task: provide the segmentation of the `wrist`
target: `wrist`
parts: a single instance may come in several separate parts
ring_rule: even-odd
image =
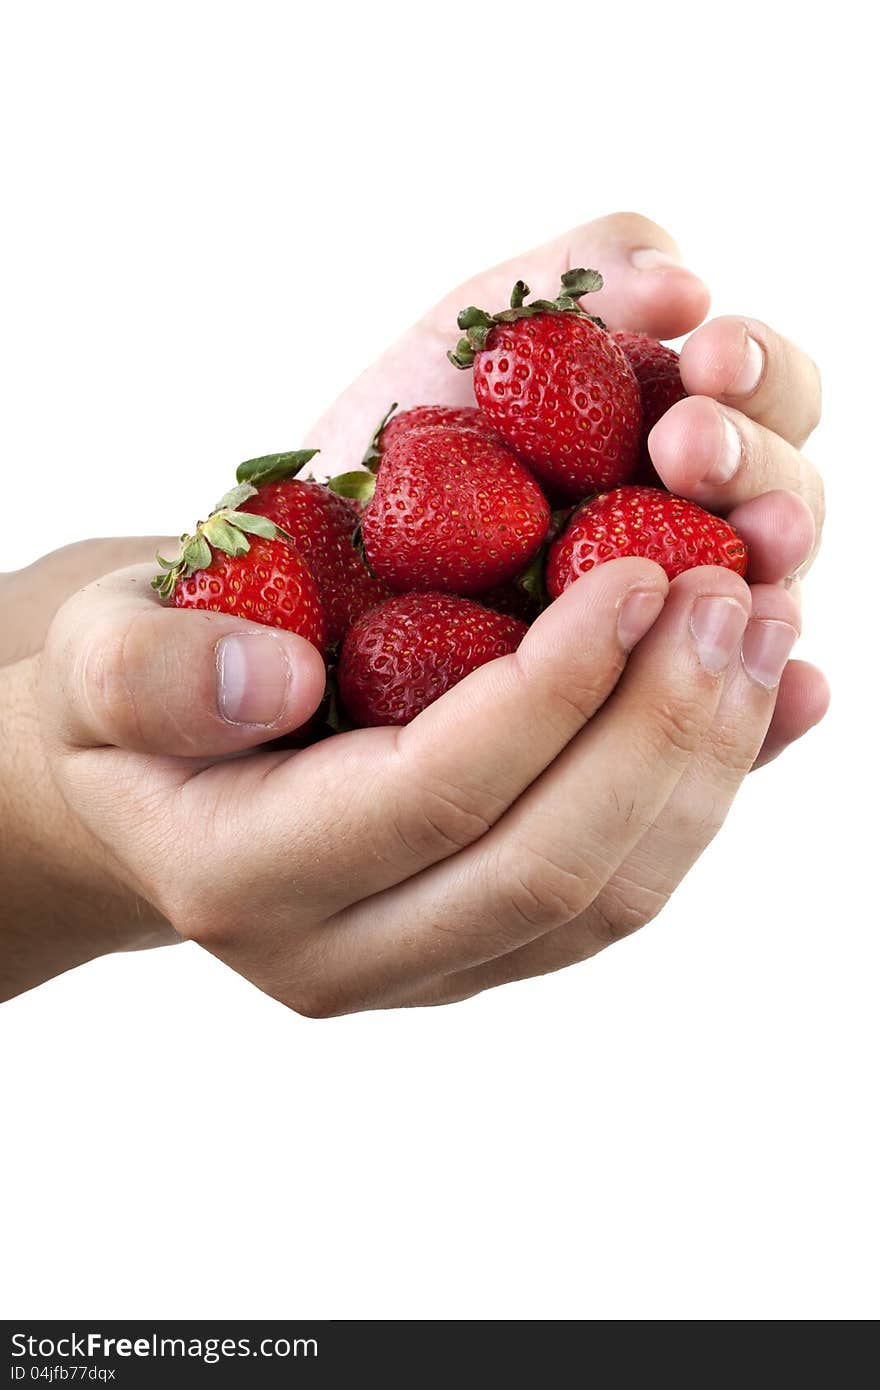
[[[165,920],[123,883],[110,855],[72,813],[53,782],[40,733],[37,706],[37,657],[0,669],[0,708],[4,733],[0,746],[0,1000],[6,999],[86,961],[108,953],[170,943],[178,939]]]

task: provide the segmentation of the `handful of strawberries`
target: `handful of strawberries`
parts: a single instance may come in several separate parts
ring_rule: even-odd
[[[593,566],[617,557],[640,556],[659,562],[670,578],[696,565],[719,564],[744,575],[747,548],[728,522],[665,490],[652,468],[645,441],[653,425],[684,394],[674,351],[643,335],[610,332],[579,304],[584,295],[603,286],[598,271],[575,269],[564,274],[557,300],[527,302],[529,289],[519,281],[506,310],[493,314],[468,306],[457,317],[463,336],[449,358],[458,369],[473,368],[476,407],[422,406],[384,417],[360,469],[323,484],[300,476],[314,449],[250,459],[237,470],[237,485],[183,543],[178,561],[164,561],[153,586],[175,607],[222,611],[298,633],[325,654],[329,674],[327,707],[308,727],[309,737],[349,726],[404,724],[479,665],[515,650],[539,611]]]

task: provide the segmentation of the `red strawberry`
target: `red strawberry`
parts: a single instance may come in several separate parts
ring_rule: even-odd
[[[388,587],[370,574],[353,540],[359,519],[351,506],[324,484],[297,478],[296,474],[315,451],[299,451],[292,454],[269,456],[242,464],[237,472],[238,480],[256,487],[256,493],[241,505],[241,511],[269,518],[288,536],[299,554],[306,560],[315,580],[327,620],[329,645],[340,642],[351,623],[369,608],[388,596]]]
[[[612,336],[622,349],[640,386],[643,417],[639,461],[633,480],[656,486],[663,486],[651,462],[647,446],[647,438],[652,428],[670,407],[687,396],[681,380],[678,354],[661,342],[644,334],[624,332],[616,332]]]
[[[640,390],[625,356],[599,319],[587,314],[576,302],[585,292],[602,288],[602,277],[596,271],[574,270],[564,274],[559,299],[523,304],[529,288],[521,281],[513,288],[510,309],[493,315],[470,306],[459,314],[458,325],[467,332],[449,358],[460,369],[473,365],[475,398],[489,424],[530,468],[556,501],[578,501],[588,493],[624,482],[632,473],[638,457],[641,422]]]
[[[411,408],[388,418],[377,433],[376,446],[379,452],[383,453],[407,433],[415,429],[439,426],[474,430],[498,443],[503,443],[499,435],[489,424],[482,412],[474,407],[458,407],[443,405],[424,405]]]
[[[574,513],[566,529],[550,549],[546,573],[546,588],[552,598],[556,598],[578,577],[604,561],[631,556],[645,557],[659,563],[670,578],[699,565],[719,565],[744,576],[747,562],[746,546],[731,525],[690,501],[658,489],[628,485],[589,500]]]
[[[476,668],[516,649],[528,630],[525,622],[491,611],[468,599],[437,593],[413,593],[386,600],[357,621],[346,636],[338,669],[339,690],[344,706],[353,722],[359,726],[404,725],[416,717],[421,711]]]
[[[363,542],[370,567],[395,593],[415,590],[475,594],[514,577],[527,565],[545,539],[550,522],[549,505],[529,472],[508,450],[470,430],[436,427],[407,433],[386,451],[377,478],[367,472],[347,474],[330,482],[334,489],[362,488],[362,496],[374,492],[362,519]]]
[[[205,609],[232,614],[269,626],[280,627],[303,636],[322,652],[326,646],[327,624],[318,589],[306,562],[266,518],[247,515],[235,509],[254,489],[238,487],[224,497],[207,521],[199,524],[194,535],[182,537],[183,550],[178,562],[159,560],[164,572],[153,580],[153,587],[176,608]]]

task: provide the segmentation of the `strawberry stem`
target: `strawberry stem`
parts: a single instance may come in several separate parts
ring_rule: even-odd
[[[377,473],[381,457],[381,437],[383,430],[394,413],[398,408],[398,403],[394,401],[379,422],[373,434],[369,445],[362,459],[362,466],[372,473]]]

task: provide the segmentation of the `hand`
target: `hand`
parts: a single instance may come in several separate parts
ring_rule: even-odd
[[[43,694],[48,746],[64,793],[114,857],[126,886],[156,906],[183,936],[194,938],[270,993],[310,1016],[387,1004],[447,1002],[491,985],[579,960],[653,916],[714,832],[765,737],[776,704],[778,676],[800,619],[792,593],[765,583],[750,590],[727,571],[695,570],[669,585],[655,565],[635,560],[610,563],[580,580],[534,625],[520,652],[474,674],[404,730],[362,730],[293,755],[267,751],[245,760],[228,757],[297,726],[319,702],[324,675],[313,650],[293,636],[256,629],[224,616],[161,610],[147,592],[147,570],[126,571],[84,591],[58,617],[45,654]],[[360,442],[394,393],[406,403],[443,399],[431,360],[421,381],[412,376],[414,344],[439,339],[449,304],[364,377],[322,427],[335,467],[351,466],[348,409]],[[703,316],[706,292],[685,271],[669,268],[623,272],[615,296],[601,310],[612,324],[677,335]],[[668,241],[651,223],[608,219],[582,231],[573,261],[623,265],[628,247]],[[789,712],[764,752],[785,745],[822,712],[822,677],[791,664]],[[749,499],[752,552],[771,568],[777,548],[767,502]],[[564,266],[559,246],[527,271],[539,294]],[[807,511],[795,565],[807,560],[816,531]],[[623,600],[636,594],[642,629],[653,628],[621,670],[641,627]],[[458,291],[452,300],[492,296],[494,285]],[[410,363],[411,396],[399,393],[404,361]],[[802,524],[806,509],[784,499]]]

